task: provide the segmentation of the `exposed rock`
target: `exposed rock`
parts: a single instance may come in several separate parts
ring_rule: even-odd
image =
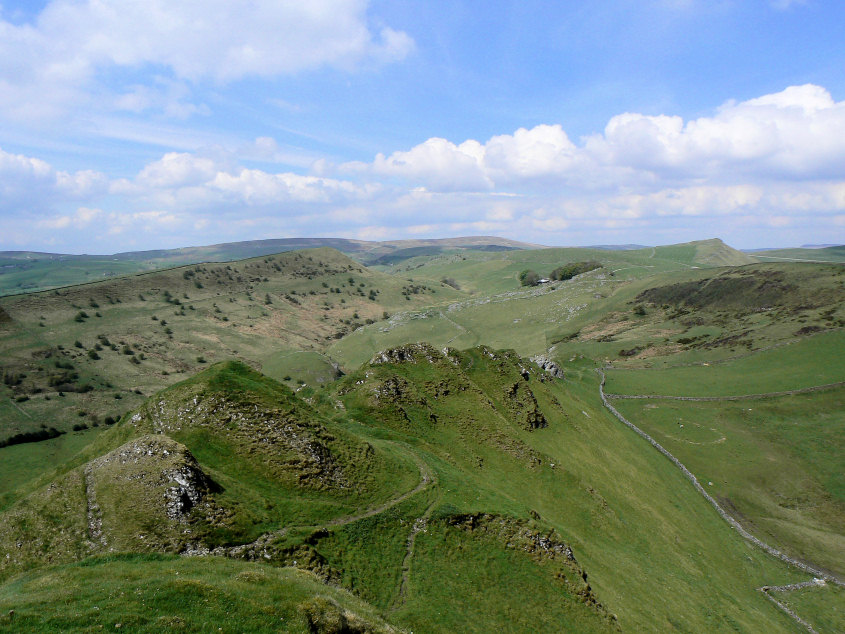
[[[529,359],[546,373],[555,378],[562,379],[564,378],[564,371],[557,363],[550,358],[544,355],[538,355]]]
[[[417,363],[423,361],[434,363],[445,359],[444,354],[436,349],[428,343],[420,342],[418,343],[413,343],[385,350],[378,353],[371,359],[370,365],[376,365],[392,363]]]
[[[225,433],[234,443],[239,453],[245,456],[260,454],[266,457],[265,463],[278,477],[295,479],[300,485],[316,488],[346,488],[350,486],[343,469],[334,458],[330,446],[335,439],[317,420],[305,419],[311,412],[289,407],[278,408],[230,399],[219,394],[198,393],[178,400],[161,399],[130,419],[130,424],[142,427],[149,424],[156,433],[177,433],[185,429],[200,427],[210,429],[216,433]]]
[[[86,479],[95,483],[99,480],[101,486],[124,487],[127,494],[136,492],[143,495],[163,487],[163,504],[166,517],[172,520],[184,522],[193,507],[200,503],[207,494],[220,489],[202,470],[189,450],[183,445],[165,436],[155,435],[146,435],[129,442],[88,464],[85,469]],[[89,514],[91,509],[91,499],[94,487],[89,484]]]
[[[531,522],[510,517],[484,513],[452,515],[446,518],[446,522],[481,539],[488,538],[500,543],[504,548],[520,550],[542,565],[549,564],[555,572],[555,577],[584,603],[590,606],[615,626],[615,617],[609,614],[593,592],[587,580],[587,574],[576,560],[572,550],[555,530],[550,528],[543,529]]]

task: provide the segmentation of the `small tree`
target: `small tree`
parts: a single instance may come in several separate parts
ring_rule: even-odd
[[[522,286],[536,286],[539,282],[540,278],[539,274],[532,270],[524,270],[519,274],[519,278]]]

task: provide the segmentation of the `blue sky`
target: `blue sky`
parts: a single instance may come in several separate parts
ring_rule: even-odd
[[[101,253],[278,237],[323,236],[375,239],[495,235],[550,245],[659,244],[718,237],[739,248],[845,242],[845,4],[837,0],[624,0],[549,2],[311,0],[307,2],[204,0],[71,0],[0,2],[0,249]]]

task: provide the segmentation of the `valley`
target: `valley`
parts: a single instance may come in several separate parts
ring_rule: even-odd
[[[229,630],[272,631],[840,631],[844,612],[845,486],[843,395],[845,388],[845,267],[836,261],[773,260],[739,252],[716,240],[630,250],[544,248],[480,238],[473,242],[343,246],[349,254],[324,246],[214,263],[196,261],[182,266],[0,298],[0,449],[0,629],[50,630],[124,626],[143,632],[172,626],[201,631],[209,621]],[[678,466],[617,418],[604,403],[668,451],[743,530],[802,565],[774,557],[724,520]],[[550,278],[555,268],[595,262],[570,278],[521,286],[523,271]],[[270,244],[227,248],[233,257]]]

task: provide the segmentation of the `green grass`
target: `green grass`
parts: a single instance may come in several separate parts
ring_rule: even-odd
[[[215,558],[184,558],[160,555],[113,555],[27,574],[0,586],[0,629],[8,631],[94,631],[99,629],[156,632],[167,630],[246,632],[312,632],[308,614],[318,615],[321,608],[335,618],[345,612],[349,621],[369,624],[373,631],[386,631],[383,621],[372,607],[345,591],[328,586],[308,572]]]
[[[104,536],[121,550],[177,552],[192,539],[211,546],[239,544],[285,527],[254,555],[275,563],[268,593],[285,597],[286,564],[308,568],[368,601],[356,614],[383,612],[391,623],[414,631],[595,630],[613,626],[603,613],[616,614],[621,630],[788,631],[795,625],[755,588],[809,579],[739,538],[669,461],[608,413],[599,401],[596,362],[643,343],[653,354],[614,361],[628,367],[717,361],[738,353],[729,345],[699,348],[695,342],[752,331],[752,348],[788,340],[804,326],[832,327],[838,316],[827,304],[798,314],[777,310],[744,314],[708,309],[671,318],[676,307],[646,306],[644,316],[633,312],[638,294],[650,287],[708,279],[725,271],[705,268],[735,257],[721,242],[705,242],[627,252],[572,250],[427,255],[405,260],[390,276],[364,270],[337,253],[319,251],[157,273],[0,302],[16,322],[0,334],[3,371],[28,374],[18,385],[0,385],[0,417],[8,432],[54,416],[59,424],[132,410],[141,415],[97,433],[81,452],[61,451],[40,469],[34,460],[0,516],[0,561],[16,559],[6,574],[39,566],[0,586],[0,615],[14,608],[25,629],[69,629],[98,624],[90,606],[104,607],[127,628],[160,629],[184,617],[187,630],[222,620],[230,629],[252,629],[237,604],[250,598],[239,581],[261,579],[266,567],[246,562],[177,560],[193,576],[187,590],[169,583],[168,556],[141,554],[93,561],[99,575],[86,576],[84,562],[51,569],[90,555],[87,498],[93,489],[102,516]],[[718,443],[704,467],[731,474],[725,498],[759,490],[748,510],[778,545],[803,537],[808,558],[839,557],[841,537],[841,390],[779,399],[777,405],[670,402],[713,423],[685,426],[693,441],[712,443],[710,427],[730,430],[735,443]],[[802,387],[841,370],[841,333],[816,334],[790,346],[711,366],[611,372],[611,382],[628,375],[653,389],[722,377],[700,390]],[[217,486],[187,519],[144,526],[144,518],[159,517],[168,470],[190,464],[179,442]],[[601,259],[606,267],[557,285],[521,290],[515,276],[524,268],[548,271],[571,260]],[[440,348],[482,344],[515,349],[522,355],[551,351],[565,366],[566,380],[543,382],[528,361],[482,348],[442,356]],[[796,277],[809,295],[833,294],[842,284],[830,266],[777,264],[754,267]],[[122,469],[116,465],[140,435],[168,434],[168,455]],[[71,363],[90,393],[35,391],[56,369],[55,362]],[[436,347],[415,347],[407,361],[355,367],[388,345],[423,339]],[[523,540],[543,534],[571,547],[577,564],[546,557]],[[330,608],[302,604],[321,591],[309,586],[290,606],[290,615]],[[87,353],[101,332],[119,347],[92,361]],[[413,525],[419,527],[405,587],[401,570]],[[802,606],[802,615],[825,620],[831,607],[822,601]],[[326,450],[343,472],[341,481],[317,458]],[[136,366],[121,352],[124,342],[147,357]],[[341,362],[350,375],[331,382],[331,359]],[[466,514],[487,518],[471,531],[461,524]],[[47,596],[61,586],[57,607],[41,610]],[[458,279],[462,292],[439,284],[443,276]],[[32,446],[15,455],[20,462],[39,455]],[[593,595],[584,594],[579,570],[586,572]],[[548,426],[528,430],[540,412]],[[188,617],[170,611],[180,597]],[[434,478],[421,487],[420,468]],[[73,318],[82,308],[90,315],[79,323]],[[624,402],[634,408],[663,402]],[[248,362],[214,364],[229,357]],[[614,341],[597,341],[610,330]]]
[[[751,533],[795,556],[842,575],[845,571],[845,448],[845,388],[801,395],[724,403],[656,400],[618,400],[613,403],[629,420],[651,435],[689,468],[717,499],[735,514]]]
[[[835,585],[829,584],[822,587],[813,587],[787,592],[776,592],[772,595],[780,602],[785,604],[805,619],[821,634],[834,634],[845,631],[845,589]]]
[[[70,432],[49,440],[12,446],[0,449],[0,510],[20,496],[15,490],[36,479],[44,473],[61,466],[91,443],[93,438],[103,429],[91,429],[83,431]]]
[[[341,336],[368,322],[382,322],[386,313],[462,296],[446,285],[419,284],[368,270],[333,249],[317,249],[225,264],[191,266],[63,289],[0,299],[0,307],[15,321],[0,323],[0,373],[23,376],[19,385],[0,385],[0,436],[33,430],[45,419],[62,431],[78,423],[92,424],[94,417],[116,416],[139,405],[144,396],[171,384],[215,362],[227,359],[242,359],[267,368],[281,380],[303,360],[303,379],[326,379],[325,363],[317,363],[318,354]],[[307,349],[314,356],[300,356],[292,366],[281,360],[280,352]],[[49,382],[61,373],[75,375],[63,389]]]
[[[782,347],[763,351],[724,363],[643,370],[608,370],[606,392],[620,394],[653,394],[677,396],[731,396],[792,390],[845,381],[845,331],[838,331],[819,334]]]
[[[836,262],[840,263],[845,262],[845,246],[830,247],[815,249],[798,248],[790,249],[781,249],[760,251],[749,254],[763,261],[796,261]]]
[[[291,385],[305,383],[312,386],[329,383],[336,378],[337,372],[333,366],[331,360],[323,354],[309,350],[295,350],[271,351],[261,362],[261,371],[268,376]]]
[[[532,387],[549,419],[549,427],[531,432],[511,430],[511,437],[525,444],[515,455],[495,434],[494,419],[477,403],[476,412],[489,426],[462,433],[467,415],[461,404],[468,391],[429,402],[439,421],[432,429],[409,406],[426,392],[409,392],[406,410],[414,425],[408,429],[389,406],[362,420],[407,430],[427,450],[442,459],[435,464],[444,504],[464,512],[488,512],[525,518],[532,510],[561,534],[589,575],[590,583],[607,610],[618,615],[622,630],[673,627],[691,630],[788,628],[787,621],[771,611],[755,588],[771,579],[792,580],[806,576],[789,571],[738,538],[695,491],[672,464],[612,418],[597,403],[597,377],[586,366],[564,383]],[[485,587],[493,604],[497,586],[471,581],[476,572],[503,555],[470,555],[478,546],[445,546],[435,541],[446,552],[456,552],[442,560],[413,564],[412,588],[421,595],[408,601],[407,620],[398,621],[412,628],[450,629],[458,626],[451,620],[466,607],[461,597],[478,597],[450,585],[473,583],[472,588]],[[430,384],[428,363],[401,369],[402,376],[420,376],[417,385]],[[371,393],[383,365],[373,367],[360,395]],[[447,589],[437,590],[430,585],[450,570]],[[533,448],[542,463],[533,467],[524,450]],[[348,411],[357,412],[352,393],[346,399]],[[511,603],[503,597],[498,600],[502,611]],[[471,563],[477,556],[487,562],[483,567]],[[348,377],[349,381],[363,380],[363,372]],[[487,393],[498,398],[498,389]],[[427,593],[436,592],[434,602]],[[445,563],[456,558],[460,563]]]

